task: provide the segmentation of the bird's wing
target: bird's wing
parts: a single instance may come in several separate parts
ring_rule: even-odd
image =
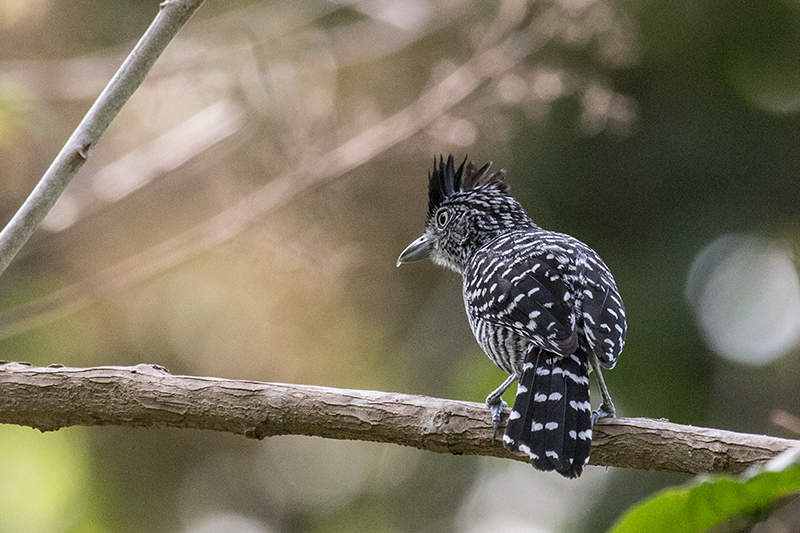
[[[465,273],[469,281],[465,287],[465,301],[477,318],[513,330],[539,347],[563,356],[568,356],[574,353],[579,344],[574,312],[574,297],[563,277],[567,263],[544,250],[529,251],[525,254],[505,253],[501,250],[489,248],[478,252],[469,265],[470,271]]]
[[[589,261],[585,270],[586,280],[582,293],[582,315],[586,340],[588,346],[595,354],[603,366],[607,368],[613,368],[623,348],[627,331],[625,309],[614,279],[603,262],[595,255],[596,261]]]

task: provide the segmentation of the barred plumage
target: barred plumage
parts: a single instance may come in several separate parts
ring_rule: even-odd
[[[451,154],[446,163],[441,156],[429,178],[429,207],[425,233],[401,253],[397,265],[429,257],[436,263],[450,268],[463,275],[463,295],[469,323],[478,343],[493,362],[511,376],[487,398],[496,432],[504,405],[501,395],[516,379],[520,382],[502,441],[507,449],[530,458],[532,465],[541,470],[555,470],[567,477],[579,477],[589,458],[593,421],[602,416],[614,416],[614,409],[599,367],[613,368],[623,347],[626,334],[625,310],[614,279],[604,262],[592,249],[571,236],[542,229],[535,225],[518,202],[508,194],[504,171],[489,174],[489,163],[479,169],[466,161],[456,170]],[[596,372],[603,399],[601,407],[592,413],[589,401],[589,366]]]

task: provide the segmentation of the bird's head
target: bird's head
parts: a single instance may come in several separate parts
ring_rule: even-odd
[[[445,161],[441,155],[438,162],[434,159],[433,173],[429,173],[429,193],[427,221],[423,235],[408,246],[399,256],[397,265],[421,260],[429,257],[436,263],[461,273],[472,254],[482,246],[504,232],[533,226],[532,222],[518,202],[508,194],[508,187],[504,180],[505,170],[489,173],[491,161],[480,168],[465,159],[456,170],[452,154]]]

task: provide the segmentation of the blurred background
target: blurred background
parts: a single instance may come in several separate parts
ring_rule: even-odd
[[[790,0],[712,2],[707,0],[557,0],[482,2],[425,0],[208,1],[175,39],[0,283],[0,359],[86,366],[157,363],[176,373],[396,391],[481,402],[504,378],[473,341],[462,306],[459,276],[426,263],[395,268],[396,256],[424,229],[427,175],[434,155],[450,153],[507,169],[512,192],[541,226],[572,234],[599,251],[615,275],[629,314],[629,338],[619,365],[605,375],[621,416],[665,417],[675,422],[797,438],[783,420],[800,413],[800,291],[793,252],[800,244],[800,3]],[[0,430],[0,532],[223,532],[592,532],[607,529],[627,507],[662,487],[686,481],[684,476],[590,467],[577,482],[506,460],[441,455],[389,445],[280,436],[260,442],[222,433],[72,427],[48,434],[6,425]],[[155,0],[0,0],[0,213],[3,225],[18,208],[158,10]]]

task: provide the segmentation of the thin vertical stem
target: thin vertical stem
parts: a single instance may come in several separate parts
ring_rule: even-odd
[[[168,0],[161,3],[159,11],[154,20],[75,130],[30,195],[0,234],[0,275],[4,271],[56,202],[72,179],[85,162],[102,135],[127,101],[139,87],[158,58],[170,42],[204,0]]]

